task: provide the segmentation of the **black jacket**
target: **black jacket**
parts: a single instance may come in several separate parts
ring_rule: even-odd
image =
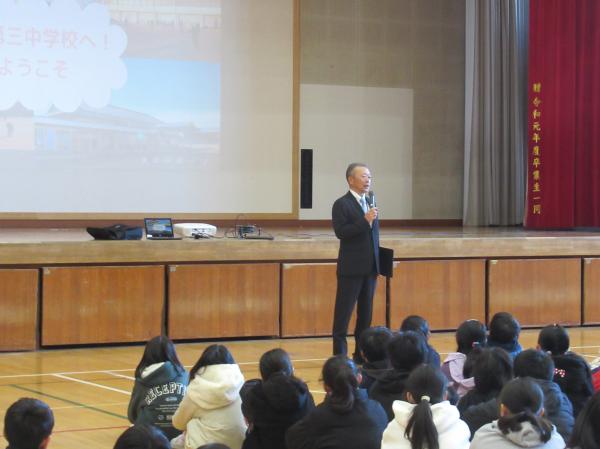
[[[380,449],[383,433],[388,423],[387,417],[380,404],[367,398],[365,390],[359,390],[358,397],[351,411],[341,414],[333,411],[326,397],[324,402],[318,406],[307,416],[289,429],[286,436],[286,449]]]
[[[382,374],[373,384],[369,392],[369,397],[379,402],[385,411],[389,422],[394,418],[394,416],[392,405],[395,400],[403,400],[404,398],[405,384],[411,372],[407,370],[398,370],[392,369]]]
[[[383,360],[375,362],[365,362],[361,369],[362,377],[362,381],[360,385],[360,388],[364,389],[368,392],[372,386],[375,382],[378,379],[387,372],[391,370],[389,365],[389,361],[387,360]]]
[[[355,197],[349,192],[335,201],[332,208],[332,218],[334,231],[340,242],[337,267],[337,274],[344,276],[364,276],[374,273],[379,273],[379,221],[375,218],[372,228],[364,217],[364,212]]]
[[[552,356],[555,366],[554,382],[558,384],[561,389],[569,398],[573,406],[573,413],[576,418],[587,401],[594,393],[590,368],[586,361],[580,356],[571,352],[560,355]]]
[[[572,405],[567,396],[563,393],[558,385],[552,381],[533,379],[541,388],[544,394],[544,403],[545,417],[551,421],[557,428],[558,433],[560,433],[564,440],[568,441],[574,426],[574,418]]]
[[[553,423],[565,441],[568,441],[573,429],[574,421],[571,403],[567,397],[554,382],[537,379],[531,379],[539,385],[544,394],[544,405],[545,417]],[[472,434],[482,426],[499,418],[499,405],[496,399],[492,399],[488,401],[468,408],[461,414],[461,418],[468,424]]]
[[[128,419],[133,424],[145,424],[157,426],[170,440],[182,432],[173,427],[171,422],[172,416],[177,409],[185,394],[188,383],[188,375],[185,370],[176,368],[171,362],[165,362],[162,366],[145,377],[136,379],[128,409]]]
[[[256,382],[242,394],[242,411],[248,422],[250,427],[241,449],[283,449],[285,444],[285,431],[315,408],[313,398],[304,382],[296,378],[277,373],[264,382]]]
[[[457,407],[460,413],[462,414],[469,408],[488,401],[491,400],[495,400],[499,396],[500,392],[496,390],[490,391],[484,394],[478,391],[475,386],[475,389],[468,391],[458,402]]]
[[[490,423],[499,418],[499,404],[496,398],[493,398],[485,402],[472,406],[461,412],[461,419],[466,422],[470,430],[472,439],[477,430],[487,424]]]

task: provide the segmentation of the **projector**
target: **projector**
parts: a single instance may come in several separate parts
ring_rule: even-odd
[[[174,232],[182,237],[193,238],[197,235],[211,236],[215,236],[217,231],[217,227],[209,224],[201,223],[178,223],[174,225]]]

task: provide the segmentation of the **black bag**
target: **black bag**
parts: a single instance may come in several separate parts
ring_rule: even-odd
[[[140,240],[143,235],[143,229],[140,227],[133,227],[122,224],[117,224],[110,226],[101,228],[95,227],[87,227],[86,230],[96,240]]]

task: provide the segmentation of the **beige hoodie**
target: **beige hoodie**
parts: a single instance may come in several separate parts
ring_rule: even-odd
[[[173,426],[180,430],[185,430],[185,449],[195,449],[202,445],[210,443],[222,443],[233,449],[240,449],[245,436],[246,426],[241,410],[241,401],[239,392],[244,382],[244,378],[237,364],[223,364],[208,366],[200,370],[188,386],[184,397],[172,419]]]

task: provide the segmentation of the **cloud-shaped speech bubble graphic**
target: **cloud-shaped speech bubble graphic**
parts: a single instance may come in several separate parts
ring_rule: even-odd
[[[63,112],[73,112],[84,102],[91,107],[100,108],[108,104],[112,90],[122,87],[127,79],[126,66],[120,58],[127,46],[127,34],[118,26],[110,23],[110,16],[107,7],[99,3],[91,3],[83,9],[73,0],[55,0],[49,4],[43,0],[0,0],[0,111],[11,108],[16,102],[37,113],[45,113],[53,105]]]

